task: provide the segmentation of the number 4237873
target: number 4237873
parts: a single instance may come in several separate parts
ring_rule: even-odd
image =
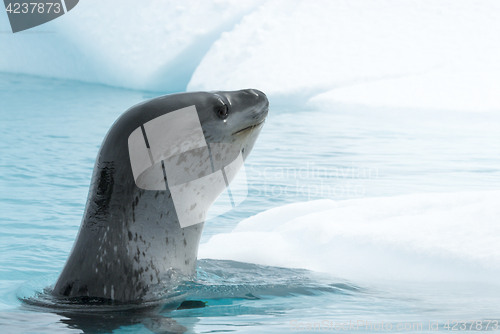
[[[42,2],[38,3],[34,3],[11,3],[6,7],[6,11],[11,14],[18,14],[37,13],[41,14],[46,13],[56,13],[56,14],[61,12],[61,3],[44,3]]]
[[[486,330],[499,330],[499,325],[498,320],[478,320],[462,321],[454,320],[452,321],[447,321],[443,327],[448,330],[453,330],[457,331],[462,330],[473,330],[477,331]]]

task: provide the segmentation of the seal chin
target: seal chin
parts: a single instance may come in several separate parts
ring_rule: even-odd
[[[233,133],[232,134],[232,135],[236,135],[244,133],[248,131],[250,131],[256,128],[260,127],[265,123],[266,119],[265,117],[264,119],[259,122],[255,124],[244,128]]]

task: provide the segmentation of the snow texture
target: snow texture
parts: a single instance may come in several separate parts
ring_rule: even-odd
[[[447,281],[498,281],[500,270],[500,250],[498,246],[500,207],[500,191],[483,192],[420,194],[339,201],[323,200],[290,204],[263,212],[240,222],[232,232],[216,235],[200,246],[199,257],[231,260],[283,267],[303,268],[330,273],[346,279],[358,280]]]
[[[233,90],[251,87],[267,92],[273,104],[323,106],[331,106],[339,103],[379,107],[471,111],[500,110],[500,40],[497,35],[500,30],[500,2],[493,0],[441,0],[431,1],[363,0],[359,1],[325,0],[310,1],[288,0],[199,1],[195,0],[177,1],[86,0],[62,17],[36,28],[10,35],[7,15],[0,15],[0,71],[70,79],[136,89],[150,90],[165,93],[189,90]]]

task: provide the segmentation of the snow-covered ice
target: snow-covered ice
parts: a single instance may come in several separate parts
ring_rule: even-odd
[[[129,0],[85,0],[63,17],[23,33],[0,35],[0,71],[79,80],[137,89],[147,89],[166,93],[187,90],[230,90],[252,87],[264,90],[275,104],[333,105],[340,103],[373,106],[475,111],[500,110],[500,69],[499,58],[500,2],[493,0],[469,1],[465,0],[407,1],[388,0],[364,1],[325,0],[309,1],[302,0],[186,1],[165,1],[155,0],[139,3]],[[9,32],[7,15],[0,15],[0,31]]]
[[[495,191],[481,192],[417,194],[388,197],[357,199],[341,201],[323,200],[290,204],[272,209],[241,221],[232,232],[215,235],[200,247],[199,257],[231,260],[277,266],[308,269],[330,273],[346,279],[360,280],[455,281],[496,281],[500,272],[500,249],[497,244],[500,233],[500,192]]]

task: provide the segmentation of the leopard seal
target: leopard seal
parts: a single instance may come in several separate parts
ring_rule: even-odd
[[[86,297],[124,302],[135,302],[156,298],[160,286],[177,277],[190,278],[195,274],[198,247],[208,209],[219,195],[227,197],[233,205],[237,197],[229,192],[254,144],[268,114],[269,104],[266,94],[254,89],[235,91],[195,92],[173,94],[155,98],[131,107],[118,118],[105,136],[97,157],[84,213],[79,231],[67,261],[52,291],[53,296],[64,298]]]

